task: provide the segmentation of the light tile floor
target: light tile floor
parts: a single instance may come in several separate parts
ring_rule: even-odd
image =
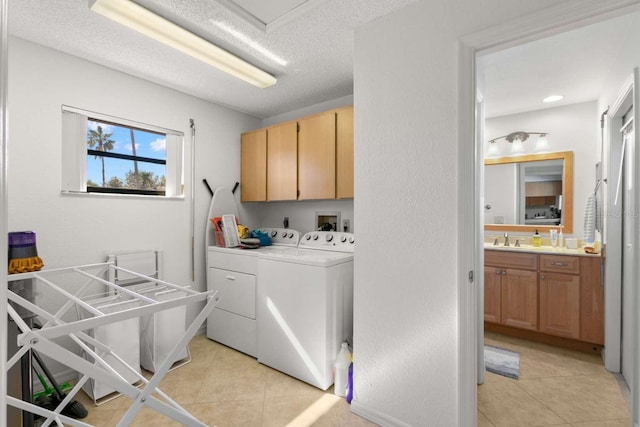
[[[372,426],[376,425],[350,412],[350,408],[343,398],[336,397],[330,388],[327,393],[258,363],[255,359],[209,340],[204,336],[197,336],[189,343],[193,362],[168,374],[161,384],[161,389],[204,423],[221,427],[245,426],[250,427],[316,426],[351,427]],[[520,352],[520,380],[514,380],[487,372],[485,384],[478,386],[478,426],[538,426],[625,427],[630,424],[624,398],[615,376],[606,371],[599,356],[580,353],[494,334],[487,333],[484,341],[488,344]],[[97,407],[81,392],[77,397],[91,413],[83,421],[99,427],[116,425],[130,404],[130,399],[122,397]],[[178,426],[179,424],[148,409],[143,409],[132,425],[137,426]]]
[[[204,423],[211,426],[226,427],[244,426],[249,427],[317,426],[338,427],[348,426],[361,427],[376,425],[352,413],[344,398],[334,396],[332,388],[325,392],[258,363],[255,359],[210,340],[203,336],[196,336],[190,343],[192,362],[167,374],[159,388]],[[121,397],[97,407],[82,391],[77,397],[89,411],[89,416],[81,421],[100,427],[115,426],[131,403],[127,397]],[[142,409],[131,426],[179,426],[180,424],[162,415],[148,409]]]
[[[629,416],[624,396],[618,378],[606,370],[599,356],[577,352],[490,333],[486,333],[484,343],[520,352],[520,380],[515,380],[487,372],[484,385],[478,386],[478,426],[538,426],[629,427]]]

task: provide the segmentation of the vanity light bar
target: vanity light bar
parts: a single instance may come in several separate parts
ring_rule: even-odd
[[[261,88],[269,87],[278,81],[275,77],[198,36],[146,9],[128,0],[91,0],[90,5],[91,10],[143,34],[221,70],[231,75]]]
[[[539,135],[542,137],[546,137],[547,133],[541,132],[531,132],[517,131],[511,133],[507,135],[501,136],[488,141],[490,143],[494,143],[498,140],[503,138],[507,141],[511,143],[515,141],[524,141],[528,139],[530,135]]]

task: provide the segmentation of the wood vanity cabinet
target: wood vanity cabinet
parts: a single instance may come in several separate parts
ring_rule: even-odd
[[[491,251],[485,251],[485,277],[492,276],[489,287],[485,284],[485,320],[513,327],[532,330],[536,330],[538,323],[537,257],[535,254]],[[487,312],[487,301],[491,303]]]
[[[507,251],[485,250],[485,321],[514,328],[530,330],[538,334],[549,335],[601,345],[604,343],[604,311],[603,291],[600,285],[600,257],[547,254],[521,253]]]
[[[540,255],[540,332],[576,339],[580,339],[580,261],[578,257],[547,255]]]

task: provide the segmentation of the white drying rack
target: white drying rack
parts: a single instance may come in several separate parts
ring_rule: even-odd
[[[118,423],[118,427],[129,425],[142,407],[146,406],[189,427],[206,427],[157,387],[170,368],[177,355],[190,341],[218,302],[217,291],[199,292],[116,266],[110,262],[27,273],[8,275],[8,281],[31,279],[63,297],[66,301],[55,314],[51,314],[15,293],[9,290],[8,300],[31,312],[47,322],[39,329],[31,329],[10,304],[6,307],[9,314],[22,333],[18,335],[19,350],[6,364],[7,372],[28,350],[33,349],[81,373],[81,378],[53,412],[34,404],[6,395],[7,405],[45,417],[44,427],[51,425],[89,426],[91,425],[60,414],[61,412],[90,378],[102,382],[132,400],[131,405]],[[100,326],[146,315],[179,306],[203,302],[207,302],[153,376],[148,380],[105,345],[88,335],[87,331]],[[185,292],[186,296],[161,302],[101,278],[108,269],[113,269]],[[141,306],[109,314],[105,314],[81,299],[80,295],[95,281],[139,301]],[[87,280],[73,293],[55,284],[53,279],[62,274],[79,275]],[[126,380],[103,359],[107,356],[113,357],[128,370],[137,375],[144,387],[138,388]],[[57,344],[51,340],[63,336],[69,336],[93,361],[88,360]],[[62,316],[75,306],[85,310],[91,317],[71,322],[61,320]],[[162,398],[154,397],[154,393]]]

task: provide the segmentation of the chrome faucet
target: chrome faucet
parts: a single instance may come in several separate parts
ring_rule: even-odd
[[[508,235],[508,233],[505,233],[504,235],[505,239],[504,246],[510,246]]]

